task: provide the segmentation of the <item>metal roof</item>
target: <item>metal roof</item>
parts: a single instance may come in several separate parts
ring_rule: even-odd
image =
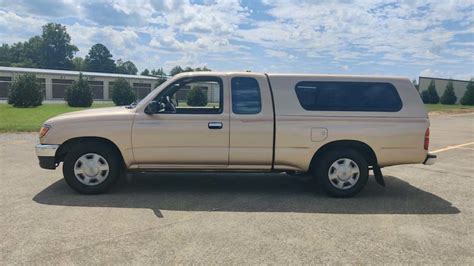
[[[11,72],[29,73],[44,74],[67,75],[79,75],[80,71],[64,70],[47,69],[31,68],[9,67],[0,66],[0,71]],[[107,77],[115,78],[119,77],[133,79],[140,79],[157,80],[158,77],[135,75],[124,74],[112,73],[88,72],[82,72],[84,76]]]
[[[436,80],[445,80],[450,81],[448,80],[459,82],[465,82],[467,83],[471,80],[465,80],[453,79],[441,78],[431,77],[421,76],[420,75],[419,80],[423,79]]]

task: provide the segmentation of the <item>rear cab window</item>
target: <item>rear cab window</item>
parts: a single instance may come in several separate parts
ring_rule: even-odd
[[[381,82],[356,82],[322,81],[303,81],[296,84],[295,89],[298,99],[301,105],[305,110],[314,111],[351,111],[374,112],[397,112],[401,110],[402,106],[402,102],[396,89],[391,83]]]
[[[257,80],[253,78],[245,77],[235,77],[231,79],[232,103],[232,112],[235,114],[257,114],[261,112],[261,98],[260,89]]]

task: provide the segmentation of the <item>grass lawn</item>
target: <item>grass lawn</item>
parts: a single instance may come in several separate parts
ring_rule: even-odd
[[[38,131],[44,121],[59,114],[86,109],[88,108],[81,108],[69,107],[65,104],[44,104],[41,106],[34,108],[15,108],[10,105],[4,104],[0,104],[0,132],[19,132]],[[91,108],[109,107],[115,105],[112,103],[94,103]]]
[[[458,105],[460,104],[453,105],[433,104],[425,104],[425,106],[428,112],[433,112],[452,113],[474,111],[474,106]]]

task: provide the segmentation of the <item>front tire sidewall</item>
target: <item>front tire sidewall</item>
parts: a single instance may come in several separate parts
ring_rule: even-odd
[[[67,154],[63,164],[63,173],[66,183],[76,191],[82,194],[98,194],[107,191],[117,180],[120,173],[120,165],[116,154],[114,154],[110,148],[105,145],[98,143],[82,143]],[[74,166],[77,159],[86,153],[95,153],[100,155],[106,159],[109,166],[109,173],[106,179],[100,184],[91,186],[81,183],[76,177],[74,171]]]
[[[368,165],[366,159],[358,152],[353,150],[347,149],[348,150],[334,151],[328,152],[322,159],[318,166],[316,170],[316,176],[319,180],[325,192],[329,195],[333,197],[351,197],[355,195],[361,191],[367,183],[368,179]],[[358,165],[360,173],[359,178],[356,184],[352,187],[348,189],[340,189],[332,185],[329,179],[328,172],[331,165],[338,160],[343,158],[347,158],[352,160]]]

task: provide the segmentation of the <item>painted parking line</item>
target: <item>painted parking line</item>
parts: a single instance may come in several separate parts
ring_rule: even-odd
[[[472,145],[474,144],[474,142],[468,142],[470,143],[466,143],[458,145],[453,146],[449,146],[445,148],[440,149],[433,151],[429,152],[432,153],[437,153],[453,149],[461,148],[462,147]]]
[[[465,150],[469,150],[474,151],[474,148],[460,147],[457,149]]]

